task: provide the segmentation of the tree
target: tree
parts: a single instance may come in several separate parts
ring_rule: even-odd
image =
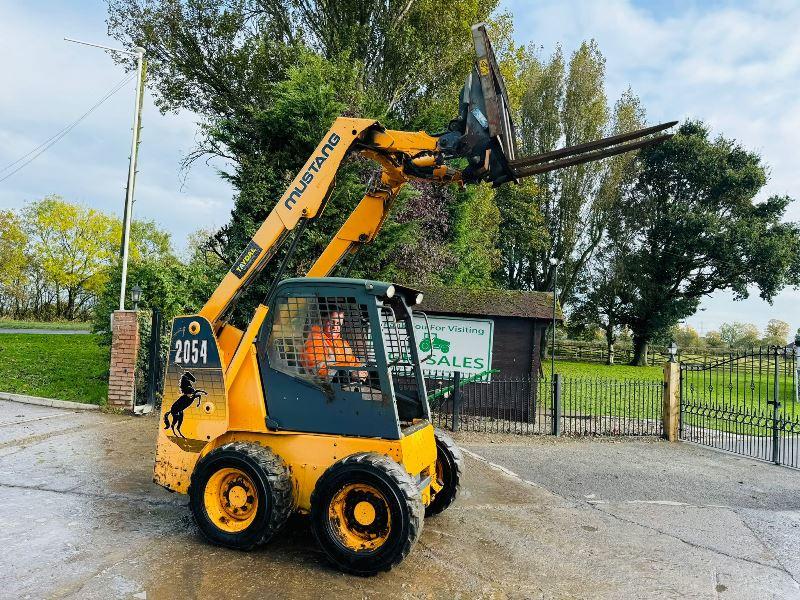
[[[204,258],[209,262],[202,264],[202,244],[207,238],[207,232],[200,232],[190,237],[187,261],[174,254],[168,234],[149,221],[142,222],[134,220],[131,224],[131,243],[127,279],[129,288],[136,283],[142,290],[139,308],[142,312],[158,308],[166,321],[180,314],[194,314],[200,309],[208,296],[207,288],[212,277],[215,286],[227,269],[219,270],[219,258],[210,251]],[[97,298],[92,313],[93,331],[101,335],[103,343],[110,344],[111,340],[109,325],[112,313],[119,308],[119,301],[121,281],[121,263],[116,259],[107,267],[107,281]],[[149,322],[139,320],[145,331],[149,331]]]
[[[31,245],[31,252],[40,268],[45,280],[55,287],[56,311],[58,316],[71,320],[103,287],[107,278],[107,267],[116,255],[115,241],[118,243],[120,229],[115,229],[113,219],[95,210],[66,202],[59,196],[52,195],[27,206],[24,212],[27,231]],[[65,296],[63,306],[61,294],[63,290]]]
[[[522,181],[519,186],[503,186],[495,191],[495,201],[499,212],[500,222],[499,230],[503,233],[496,238],[499,251],[499,267],[496,278],[498,285],[508,289],[529,289],[533,284],[531,277],[532,256],[545,252],[550,245],[550,233],[543,222],[542,215],[536,202],[537,183],[530,179]]]
[[[0,212],[0,314],[10,314],[16,318],[57,319],[86,319],[95,305],[98,295],[105,289],[115,267],[119,270],[119,245],[123,227],[117,218],[78,204],[69,203],[59,196],[50,195],[25,207],[16,213],[9,211]],[[157,261],[170,252],[169,235],[156,227],[152,221],[134,220],[131,225],[130,261],[150,260]]]
[[[624,270],[623,257],[615,251],[614,247],[609,245],[595,257],[585,275],[579,280],[573,305],[574,309],[570,315],[571,319],[588,325],[596,325],[602,330],[608,353],[607,364],[614,364],[614,346],[624,325],[625,307],[621,299],[625,294],[623,289],[630,285],[630,277]]]
[[[642,168],[635,185],[617,207],[613,220],[617,227],[627,232],[625,265],[634,285],[625,301],[629,308],[625,320],[634,331],[634,364],[645,364],[647,344],[681,319],[694,314],[702,298],[718,290],[731,290],[736,298],[746,298],[750,284],[757,286],[763,299],[769,301],[786,285],[800,283],[800,258],[794,250],[800,243],[800,229],[797,224],[782,221],[791,198],[774,196],[758,203],[753,200],[766,181],[766,171],[758,155],[725,138],[709,139],[708,129],[700,122],[687,122],[682,125],[676,135],[665,143],[647,148],[640,152]]]
[[[701,340],[700,336],[696,330],[688,324],[684,324],[683,326],[676,325],[671,329],[670,336],[680,348],[693,348],[701,345]]]
[[[570,301],[575,287],[605,236],[611,210],[635,175],[636,163],[635,155],[622,155],[606,161],[589,163],[537,176],[527,189],[498,192],[498,204],[503,218],[502,267],[497,280],[503,287],[552,291],[556,268],[549,263],[552,258],[559,260],[559,298],[563,305]],[[560,48],[545,62],[532,55],[518,62],[523,72],[518,76],[524,83],[518,120],[519,125],[521,154],[527,155],[551,151],[563,145],[579,144],[608,135],[630,131],[643,126],[644,112],[636,96],[629,90],[618,100],[612,112],[608,105],[604,90],[605,60],[594,41],[581,45],[566,64]],[[513,202],[503,202],[503,194],[511,194]]]
[[[109,0],[109,32],[121,41],[146,47],[152,87],[161,110],[191,109],[202,117],[200,144],[187,159],[187,166],[201,156],[223,157],[231,165],[223,175],[233,184],[236,192],[230,223],[214,235],[209,245],[226,264],[233,262],[337,115],[375,117],[386,125],[439,130],[455,115],[457,93],[472,63],[470,24],[487,18],[497,3],[474,0],[415,2],[378,2],[355,0],[334,3],[291,0],[248,0],[219,2],[208,0]],[[428,192],[408,190],[399,197],[381,235],[353,266],[353,273],[431,278],[425,264],[450,265],[449,239],[436,238],[439,228],[429,216]],[[304,273],[362,194],[376,167],[358,159],[341,169],[326,209],[326,216],[311,227],[299,244],[296,259],[287,265],[286,275]],[[280,252],[245,296],[236,315],[243,319],[250,305],[262,297],[284,253]],[[435,259],[424,263],[410,249],[428,247]]]
[[[707,333],[704,338],[705,343],[707,347],[712,348],[721,348],[725,346],[725,342],[722,337],[719,331],[713,330]]]
[[[271,86],[283,79],[297,51],[306,48],[328,61],[346,60],[356,67],[357,88],[368,94],[374,117],[385,114],[409,121],[437,111],[437,101],[446,97],[451,105],[472,63],[470,24],[487,20],[498,2],[473,0],[409,2],[360,0],[341,0],[334,2],[291,0],[108,0],[108,33],[123,43],[141,45],[147,49],[148,71],[161,110],[187,108],[206,118],[226,117],[249,112],[261,105]],[[445,122],[453,117],[448,111]]]
[[[787,344],[791,329],[790,325],[784,321],[777,319],[770,319],[767,324],[762,342],[764,345],[771,346],[786,346]]]
[[[760,335],[758,328],[754,325],[749,323],[734,322],[732,323],[724,323],[720,326],[719,333],[720,337],[724,344],[731,348],[751,348],[759,343]]]
[[[500,213],[495,203],[492,189],[488,185],[484,184],[459,193],[460,201],[454,209],[452,240],[450,246],[454,259],[453,264],[446,276],[446,284],[464,288],[486,288],[492,286],[493,275],[499,264],[500,254],[496,245],[501,236],[500,231]]]
[[[25,274],[29,262],[26,250],[28,239],[23,224],[13,211],[0,211],[0,313],[11,311],[18,314],[24,296]]]

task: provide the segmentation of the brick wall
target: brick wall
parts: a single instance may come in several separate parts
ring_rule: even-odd
[[[108,400],[109,406],[124,409],[132,410],[135,388],[135,368],[139,343],[139,333],[138,320],[136,311],[126,311],[113,312],[112,340]]]

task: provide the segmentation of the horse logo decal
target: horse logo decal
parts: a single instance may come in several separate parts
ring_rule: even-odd
[[[171,429],[174,435],[177,437],[185,438],[181,431],[181,427],[184,417],[184,412],[196,399],[198,408],[200,405],[200,400],[203,395],[207,395],[207,391],[200,389],[195,389],[194,386],[196,379],[192,373],[187,371],[181,377],[179,386],[182,394],[172,405],[168,411],[164,414],[164,429]],[[172,422],[170,425],[170,416],[172,416]]]

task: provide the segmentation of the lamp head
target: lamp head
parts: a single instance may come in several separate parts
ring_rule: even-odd
[[[134,305],[134,310],[138,309],[138,304],[141,299],[142,289],[138,284],[134,284],[130,290],[131,300]]]

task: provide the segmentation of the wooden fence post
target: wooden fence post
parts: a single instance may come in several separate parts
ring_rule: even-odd
[[[680,404],[680,363],[676,362],[667,362],[664,366],[664,380],[662,414],[663,432],[663,437],[669,441],[673,442],[678,441]]]

